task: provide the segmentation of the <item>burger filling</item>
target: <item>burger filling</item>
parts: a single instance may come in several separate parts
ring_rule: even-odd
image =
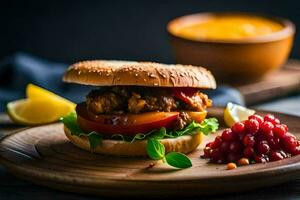
[[[196,89],[190,88],[162,88],[140,87],[117,87],[108,87],[103,90],[93,90],[87,95],[86,100],[87,111],[92,115],[108,115],[141,114],[151,112],[179,112],[176,119],[173,123],[172,130],[178,130],[182,129],[193,120],[188,113],[189,111],[196,112],[203,112],[212,105],[212,101],[207,96]]]
[[[79,137],[83,136],[87,136],[90,142],[91,148],[95,148],[103,138],[112,139],[122,139],[131,142],[136,140],[172,138],[199,133],[199,131],[205,134],[215,131],[218,127],[218,121],[214,118],[206,119],[206,108],[212,105],[212,101],[204,94],[197,89],[191,88],[159,88],[124,86],[120,87],[105,87],[101,89],[91,91],[86,98],[86,102],[81,103],[76,106],[76,113],[71,113],[61,119],[64,124],[73,134]]]

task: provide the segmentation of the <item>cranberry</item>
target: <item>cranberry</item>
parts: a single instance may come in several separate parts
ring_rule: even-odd
[[[236,153],[232,153],[232,152],[228,154],[227,157],[227,161],[230,162],[235,162],[239,160],[242,156]]]
[[[211,153],[211,156],[210,156],[213,161],[216,161],[222,159],[223,154],[222,153],[220,150],[221,149],[216,148],[218,149],[213,149]]]
[[[280,124],[280,120],[277,118],[276,117],[272,123],[275,124],[273,125]]]
[[[282,125],[285,129],[287,133],[288,130],[288,126],[285,124],[281,124],[281,127]]]
[[[300,153],[300,146],[298,146],[296,147],[295,148],[293,152],[293,155],[299,155]]]
[[[250,134],[248,134],[243,138],[243,142],[244,146],[250,146],[250,147],[254,146],[255,142],[254,136]]]
[[[251,147],[246,147],[243,152],[243,153],[246,158],[249,158],[253,157],[254,153],[254,149]]]
[[[260,154],[267,154],[270,150],[270,148],[267,142],[268,141],[262,141],[258,144],[257,149]]]
[[[269,160],[274,161],[279,160],[296,155],[300,155],[300,141],[292,134],[288,132],[288,127],[284,124],[280,124],[280,121],[272,115],[268,114],[263,118],[256,114],[248,117],[248,119],[243,122],[237,122],[229,129],[225,129],[220,136],[217,136],[214,141],[207,143],[204,149],[204,153],[203,158],[210,158],[210,161],[216,163],[241,162],[241,160],[245,160],[247,164],[252,162],[261,163],[269,162]]]
[[[259,133],[255,135],[255,140],[257,143],[263,140],[266,140],[266,136],[260,132]]]
[[[244,136],[245,138],[245,133],[240,133],[238,136],[238,141],[239,139],[242,143]]]
[[[207,147],[211,147],[213,143],[214,142],[209,142],[204,146]]]
[[[273,129],[274,134],[278,137],[281,138],[285,135],[286,131],[286,129],[283,125],[279,124],[276,124],[274,128]]]
[[[243,123],[245,123],[245,129],[249,132],[247,133],[251,133],[254,134],[258,132],[259,128],[259,123],[258,121],[254,119],[249,119],[251,120],[247,120]]]
[[[204,151],[204,156],[205,158],[209,158],[211,155],[212,149],[209,147],[205,147],[203,151]]]
[[[274,137],[272,138],[268,138],[268,143],[270,147],[274,150],[277,150],[281,148],[280,139],[278,137]]]
[[[274,134],[272,129],[271,131],[264,133],[266,138],[269,139],[274,138]]]
[[[271,122],[273,125],[281,123],[280,122],[280,120],[274,117],[275,116],[271,114],[267,114],[266,116],[265,114],[264,121],[266,121]]]
[[[236,153],[240,153],[243,148],[243,146],[241,142],[237,141],[233,141],[233,143],[232,141],[229,147],[229,150],[232,152]]]
[[[232,131],[231,129],[225,129],[222,134],[222,139],[226,141],[231,141],[235,140],[236,136]]]
[[[223,141],[219,147],[220,151],[225,152],[223,153],[227,153],[229,151],[230,143],[226,141]]]
[[[274,126],[271,122],[267,121],[266,121],[262,123],[260,128],[263,133],[266,134],[270,134],[270,133],[274,127]]]
[[[287,136],[294,138],[296,140],[297,140],[296,136],[290,133],[286,133],[286,137]]]
[[[261,125],[264,121],[262,117],[259,115],[255,114],[248,117],[249,121],[251,119],[256,119],[254,120],[258,121],[259,125]]]
[[[216,148],[219,147],[222,141],[221,136],[217,136],[213,142],[212,141],[211,148],[214,149]]]
[[[271,153],[270,160],[273,161],[282,160],[284,158],[282,154],[279,152],[275,151]]]
[[[239,122],[238,122],[234,124],[231,129],[234,133],[238,133],[238,134],[243,132],[245,127],[245,125],[243,123]]]
[[[256,155],[254,159],[256,163],[265,163],[269,161],[269,160],[268,156],[264,155]]]
[[[292,152],[294,151],[298,144],[297,140],[291,135],[290,134],[286,134],[282,139],[282,141],[286,151],[290,153],[294,153]]]

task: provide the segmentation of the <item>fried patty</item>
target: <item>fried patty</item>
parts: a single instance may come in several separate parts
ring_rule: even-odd
[[[195,111],[204,111],[207,107],[211,106],[211,100],[204,94],[200,92],[196,92],[193,96],[189,97],[187,102],[184,102],[173,95],[170,89],[162,88],[131,87],[117,86],[115,87],[109,87],[104,90],[94,90],[89,93],[86,101],[88,110],[95,114],[104,114],[127,113],[133,113],[135,114],[153,111],[160,111],[166,112],[186,110]]]
[[[155,88],[115,86],[116,87],[108,87],[103,90],[94,90],[89,93],[86,98],[86,102],[88,111],[96,115],[99,114],[117,114],[128,113],[137,114],[146,112],[157,111],[165,112],[178,111],[180,112],[174,125],[173,130],[179,130],[184,128],[187,124],[191,122],[189,115],[185,111],[204,111],[207,107],[211,106],[212,102],[207,96],[199,91],[187,98],[185,102],[180,99],[176,98],[172,93],[170,89],[162,88]]]

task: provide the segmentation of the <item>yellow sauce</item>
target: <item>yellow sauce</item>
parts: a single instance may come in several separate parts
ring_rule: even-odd
[[[280,30],[284,27],[281,24],[266,18],[255,16],[217,16],[207,20],[199,22],[194,23],[194,24],[179,28],[176,32],[176,35],[189,39],[193,39],[196,40],[201,39],[224,40],[236,40],[255,37],[260,36],[264,36]]]

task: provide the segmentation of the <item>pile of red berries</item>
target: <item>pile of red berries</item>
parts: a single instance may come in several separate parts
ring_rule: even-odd
[[[264,118],[256,114],[249,116],[248,120],[236,123],[229,129],[225,129],[221,135],[216,137],[214,141],[208,143],[204,149],[204,153],[203,157],[210,159],[210,161],[217,163],[228,163],[233,162],[235,163],[244,158],[249,159],[250,163],[261,163],[279,160],[296,155],[300,154],[300,142],[293,134],[289,133],[287,125],[280,123],[279,119],[270,114],[265,115]]]

